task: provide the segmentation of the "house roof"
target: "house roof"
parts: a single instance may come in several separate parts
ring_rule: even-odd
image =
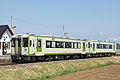
[[[0,38],[1,38],[5,31],[8,29],[8,31],[12,34],[10,35],[14,35],[12,31],[11,30],[8,25],[0,25]]]

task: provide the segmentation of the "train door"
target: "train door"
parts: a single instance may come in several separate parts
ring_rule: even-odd
[[[113,51],[115,51],[115,44],[113,44]]]
[[[91,51],[90,41],[89,43],[88,41],[88,53],[92,52]]]
[[[84,41],[83,44],[83,52],[85,52],[86,51],[85,46],[86,45]]]
[[[37,52],[42,52],[42,40],[41,39],[37,39]]]
[[[87,53],[89,53],[88,42],[86,42],[85,51]]]
[[[21,43],[21,39],[17,39],[17,45],[16,45],[18,50],[17,50],[19,55],[20,54],[22,53],[21,50],[22,49],[21,46],[22,48]]]
[[[95,43],[93,43],[93,51],[95,51]]]
[[[36,53],[36,42],[37,44],[35,37],[33,40],[33,53]]]
[[[90,53],[92,53],[93,49],[93,43],[90,43]]]
[[[22,38],[12,38],[12,54],[22,54],[21,50],[22,52],[22,50],[21,46],[22,48],[21,44],[23,44],[21,42]]]
[[[30,53],[31,55],[36,53],[36,48],[37,46],[36,45],[37,41],[36,43],[36,38],[33,36],[31,36],[30,39],[29,51],[29,55]]]

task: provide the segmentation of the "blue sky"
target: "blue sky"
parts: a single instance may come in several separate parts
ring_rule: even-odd
[[[62,26],[64,25],[66,30],[67,33],[68,31],[68,37],[73,37],[82,39],[97,40],[105,40],[119,42],[120,44],[120,0],[0,0],[0,24],[2,25],[6,24],[10,26],[10,16],[13,16],[14,21],[13,21],[15,26],[16,24],[17,28],[13,30],[15,34],[20,33],[33,33],[39,35],[48,35],[63,36],[63,30]]]

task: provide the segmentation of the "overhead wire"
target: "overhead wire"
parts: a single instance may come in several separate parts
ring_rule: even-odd
[[[19,22],[18,21],[23,23],[21,24],[26,24],[36,26],[34,25],[39,26],[45,26],[43,27],[47,26],[51,26],[54,27],[63,26],[60,24],[61,25],[53,24],[44,24],[32,21],[21,18],[15,17],[13,15],[14,23],[15,21]],[[0,13],[0,17],[4,18],[8,18],[10,21],[10,16],[1,15]]]

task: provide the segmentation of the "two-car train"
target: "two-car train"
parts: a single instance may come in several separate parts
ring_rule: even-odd
[[[11,58],[12,56],[12,61],[26,61],[45,60],[61,59],[74,58],[86,57],[97,56],[110,56],[115,55],[116,51],[116,43],[104,41],[95,41],[85,40],[75,39],[59,37],[51,36],[40,36],[28,34],[17,34],[12,37],[12,53]]]

